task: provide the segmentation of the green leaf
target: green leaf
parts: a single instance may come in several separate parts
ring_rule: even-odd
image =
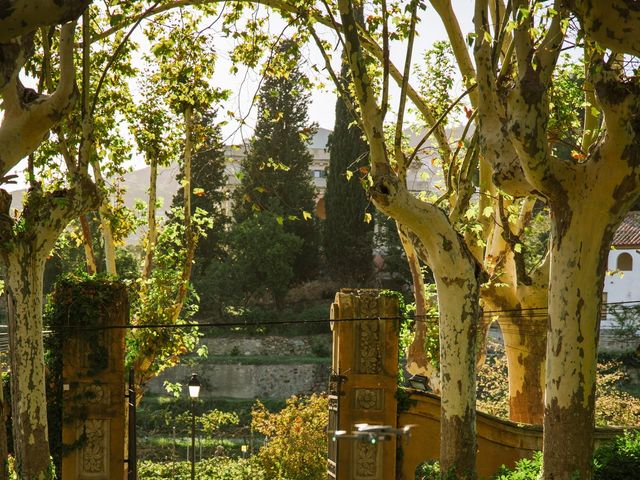
[[[514,246],[514,251],[518,253],[522,253],[522,244],[518,243],[517,242]]]
[[[494,212],[494,210],[492,206],[488,206],[483,209],[483,216],[486,217],[490,217]]]

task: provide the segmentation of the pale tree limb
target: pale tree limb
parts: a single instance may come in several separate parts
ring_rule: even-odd
[[[441,442],[440,463],[443,472],[452,471],[463,477],[475,478],[476,441],[475,436],[475,385],[476,329],[480,313],[478,299],[481,270],[442,210],[413,196],[392,169],[387,154],[380,109],[377,103],[375,89],[367,71],[352,4],[349,0],[338,0],[349,63],[355,91],[370,147],[371,174],[373,179],[372,198],[376,207],[415,233],[427,251],[437,285],[440,316],[440,360],[442,372]]]
[[[158,233],[157,230],[156,211],[157,197],[157,175],[158,167],[157,156],[152,153],[148,157],[150,165],[149,189],[148,193],[147,232],[145,242],[145,253],[144,264],[141,276],[142,281],[141,294],[142,298],[146,294],[148,282],[151,276],[154,254],[156,246]]]
[[[461,29],[450,0],[431,0],[431,3],[440,17],[445,28],[465,84],[468,89],[476,81],[476,72]],[[478,96],[478,91],[471,95],[471,103],[474,108],[477,106]]]
[[[77,19],[86,7],[90,4],[92,0],[11,0],[8,5],[3,5],[3,14],[0,20],[0,43],[4,43],[23,35],[31,32],[37,28],[43,26],[62,24]]]
[[[114,238],[109,217],[108,198],[106,194],[106,184],[98,161],[94,159],[91,163],[96,184],[104,197],[98,210],[100,221],[100,227],[104,243],[105,263],[105,270],[107,274],[115,276],[117,275],[116,255]]]
[[[0,129],[0,174],[4,175],[22,159],[37,148],[53,126],[60,121],[72,106],[77,92],[75,82],[75,70],[73,58],[73,40],[75,28],[75,21],[63,26],[60,35],[60,79],[56,90],[50,95],[39,95],[23,87],[19,79],[19,71],[25,59],[22,54],[22,62],[18,62],[8,82],[0,92],[3,100],[4,116]]]
[[[518,23],[514,31],[514,37],[518,77],[515,85],[508,95],[508,124],[509,132],[527,179],[536,190],[548,198],[554,197],[559,202],[564,201],[559,184],[572,181],[573,175],[571,164],[552,156],[547,136],[547,127],[549,116],[549,108],[547,87],[556,64],[563,43],[564,35],[560,26],[565,14],[560,8],[551,21],[551,25],[539,47],[535,48],[529,29],[532,25],[534,15],[530,15]],[[514,5],[514,12],[518,12],[520,8],[528,8],[526,0],[515,0]]]
[[[414,44],[415,34],[417,19],[417,2],[412,0],[410,8],[411,18],[410,22],[406,54],[398,108],[394,141],[394,156],[398,166],[399,176],[404,179],[406,176],[406,170],[408,166],[402,147],[404,115],[406,107],[407,91],[411,67],[411,62]]]
[[[88,275],[94,275],[97,271],[97,264],[93,247],[91,230],[87,215],[84,213],[77,217],[81,228],[83,249],[85,254],[86,267]],[[76,160],[70,150],[61,122],[52,128],[57,138],[58,149],[64,160],[70,182],[78,175],[78,166]],[[51,72],[51,64],[50,57],[51,53],[50,42],[50,33],[53,29],[42,29],[42,38],[44,54],[41,81],[41,85],[46,87],[49,92],[54,90],[53,82]],[[85,78],[88,74],[89,64],[88,52],[84,52],[85,48],[83,45],[82,71],[83,75],[82,90],[83,88],[82,104],[84,109],[86,105],[86,101],[84,95],[87,83]],[[85,9],[83,16],[83,38],[87,38],[88,28],[84,26],[87,25],[88,9]],[[31,172],[30,177],[35,181]]]
[[[486,1],[476,1],[474,20],[476,37],[474,47],[474,54],[477,71],[478,99],[477,103],[479,142],[480,152],[487,163],[481,165],[490,166],[492,173],[485,172],[486,176],[491,174],[493,183],[506,192],[514,196],[523,196],[531,193],[532,187],[526,178],[517,154],[509,137],[505,132],[503,120],[507,115],[502,101],[498,96],[496,65],[493,59],[493,51],[490,43],[485,40],[485,33],[489,27],[489,15]],[[506,72],[511,60],[507,58],[503,62],[500,77]],[[511,42],[508,51],[510,57],[514,42]]]
[[[640,7],[637,1],[631,0],[614,0],[600,1],[578,0],[567,0],[563,3],[577,16],[584,30],[591,39],[612,50],[640,56]]]
[[[440,394],[440,372],[426,352],[425,347],[426,341],[429,334],[428,323],[438,321],[427,317],[428,301],[426,296],[424,276],[422,272],[419,255],[414,244],[414,236],[408,228],[396,222],[397,230],[409,265],[412,278],[414,296],[416,305],[414,327],[414,337],[406,352],[407,362],[407,371],[413,375],[423,375],[429,379],[429,385],[436,394]],[[419,243],[419,239],[415,238],[415,242]]]
[[[585,40],[584,55],[584,73],[585,77],[584,86],[585,104],[583,126],[583,132],[581,145],[582,153],[586,154],[597,137],[600,124],[600,117],[590,67],[594,59],[594,52],[593,45],[589,42]]]

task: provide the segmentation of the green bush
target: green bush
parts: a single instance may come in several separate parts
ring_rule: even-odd
[[[416,480],[440,480],[440,474],[439,463],[434,460],[424,462],[417,467],[416,472]]]
[[[597,449],[594,455],[594,480],[623,480],[633,478],[640,472],[640,431],[626,432],[625,435],[617,437],[614,442],[605,445]]]
[[[190,412],[191,402],[188,397],[174,398],[163,396],[146,395],[138,408],[137,417],[138,427],[140,435],[160,434],[171,435],[174,418],[185,412]],[[239,425],[248,427],[252,419],[251,413],[255,400],[245,400],[218,398],[203,398],[196,405],[196,414],[199,416],[205,412],[216,409],[227,412],[234,412],[239,418]],[[285,405],[284,400],[270,399],[265,399],[264,402],[270,411],[276,411],[282,409]],[[222,432],[227,430],[234,431],[240,427],[232,426],[230,427],[222,427]]]
[[[513,471],[503,466],[501,467],[493,478],[496,480],[538,480],[542,465],[542,452],[535,452],[531,459],[522,459],[517,462]]]
[[[593,465],[593,480],[627,480],[633,478],[637,478],[637,474],[640,470],[640,431],[632,431],[618,437],[613,441],[597,449],[594,454]],[[493,478],[495,480],[538,480],[542,465],[542,452],[536,452],[532,459],[523,459],[517,462],[516,467],[512,470],[503,466]]]
[[[244,323],[244,327],[235,329],[235,333],[255,335],[271,335],[294,336],[330,333],[329,310],[327,303],[324,301],[313,304],[299,305],[291,305],[278,310],[257,305],[253,305],[240,309],[224,321],[237,324]],[[225,334],[230,334],[234,332],[225,330]]]
[[[326,396],[312,395],[305,398],[291,397],[287,400],[285,408],[275,413],[270,412],[259,400],[253,411],[252,428],[269,439],[260,450],[257,456],[268,475],[269,480],[323,480],[327,478],[326,467],[328,416],[328,400]]]
[[[196,478],[200,478],[210,480],[268,480],[264,471],[254,459],[233,459],[222,457],[202,460],[196,463]],[[191,464],[185,461],[179,462],[168,462],[162,463],[156,462],[144,461],[139,463],[138,468],[138,477],[147,480],[161,480],[165,479],[178,480],[190,480]]]
[[[439,464],[437,460],[428,460],[419,465],[416,470],[416,480],[458,480],[458,478],[454,471],[452,470],[445,474],[441,474]]]

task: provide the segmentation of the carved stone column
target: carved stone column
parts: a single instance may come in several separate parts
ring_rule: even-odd
[[[92,313],[86,312],[92,318],[78,318],[77,309],[70,308],[69,325],[79,328],[68,328],[62,343],[63,379],[63,420],[62,439],[67,451],[62,460],[62,477],[66,480],[124,480],[124,462],[125,414],[124,387],[125,329],[116,327],[127,325],[129,308],[126,289],[121,285],[111,283],[107,289],[96,296]],[[74,288],[72,297],[83,291],[80,285]],[[91,303],[91,298],[77,298],[78,302]]]
[[[336,295],[331,312],[333,336],[333,371],[340,376],[338,394],[329,399],[335,403],[336,411],[332,424],[337,426],[335,430],[353,431],[358,423],[396,427],[397,421],[396,397],[398,362],[398,303],[396,298],[382,295],[376,290],[343,290]],[[329,462],[329,474],[334,475],[337,480],[386,480],[395,478],[396,460],[396,438],[375,444],[347,438],[338,440],[335,463]]]

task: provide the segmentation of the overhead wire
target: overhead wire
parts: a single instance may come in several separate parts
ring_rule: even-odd
[[[124,329],[130,330],[145,329],[158,329],[173,328],[177,329],[194,328],[236,328],[247,327],[254,328],[283,325],[307,325],[333,323],[390,320],[411,320],[419,322],[438,324],[439,314],[425,314],[423,315],[366,316],[330,319],[292,320],[278,320],[255,322],[190,322],[170,324],[157,323],[141,324],[102,325],[92,326],[73,324],[54,326],[49,326],[50,330],[42,333],[50,334],[53,329],[84,331]],[[519,320],[513,331],[532,325],[539,325],[538,319],[545,319],[549,316],[547,307],[530,307],[532,308],[492,310],[483,311],[481,318],[495,320]],[[603,315],[606,307],[617,306],[640,304],[640,299],[631,301],[611,302],[603,305]],[[0,332],[0,337],[8,334],[8,332]],[[0,328],[7,328],[7,325],[0,325]]]

